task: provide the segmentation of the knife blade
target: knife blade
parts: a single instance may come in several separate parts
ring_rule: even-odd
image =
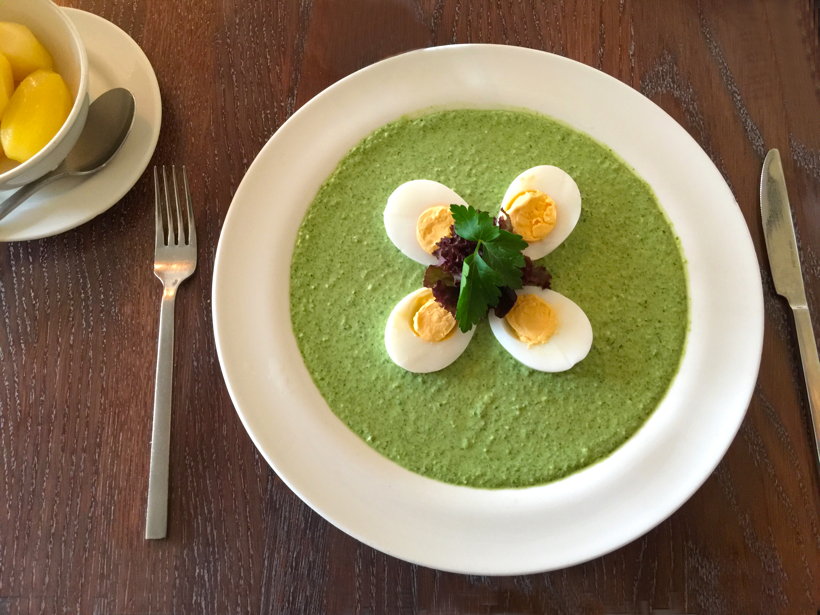
[[[780,155],[778,149],[771,149],[764,160],[761,180],[760,197],[764,236],[776,291],[788,300],[791,307],[807,306],[806,298],[791,212]]]
[[[767,252],[776,292],[786,298],[793,312],[811,413],[811,420],[815,437],[815,448],[817,467],[820,472],[820,374],[820,363],[810,315],[806,298],[794,227],[780,155],[777,149],[772,149],[766,154],[761,175],[760,194],[761,215]]]

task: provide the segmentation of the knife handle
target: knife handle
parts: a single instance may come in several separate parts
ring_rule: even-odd
[[[810,315],[807,306],[793,307],[794,317],[804,376],[806,384],[814,434],[818,466],[820,467],[820,416],[817,415],[820,411],[820,363]]]

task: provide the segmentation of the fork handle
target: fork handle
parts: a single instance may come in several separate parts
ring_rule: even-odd
[[[164,287],[160,311],[157,360],[156,368],[152,432],[145,535],[145,539],[161,539],[166,537],[167,529],[169,461],[172,397],[174,335],[174,312],[176,293],[176,287]]]

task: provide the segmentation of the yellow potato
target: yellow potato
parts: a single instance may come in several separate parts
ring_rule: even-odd
[[[61,128],[69,114],[73,104],[71,93],[60,75],[51,71],[37,70],[23,80],[13,94],[0,121],[0,142],[7,157],[18,162],[24,162],[33,156],[45,146]]]
[[[3,53],[10,62],[15,83],[19,83],[28,75],[38,69],[45,69],[50,70],[54,67],[51,55],[33,34],[29,28],[21,24],[10,22],[0,22],[0,53]]]
[[[3,173],[17,166],[17,163],[8,159],[3,153],[0,147],[0,173]]]
[[[8,102],[14,90],[14,85],[11,67],[10,64],[4,55],[0,52],[0,118],[2,118],[3,113]]]

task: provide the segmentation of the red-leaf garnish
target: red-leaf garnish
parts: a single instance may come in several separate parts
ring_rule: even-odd
[[[438,260],[438,266],[451,274],[456,282],[460,281],[464,259],[475,251],[476,246],[476,242],[465,239],[456,234],[454,226],[451,226],[451,235],[442,238],[438,243],[437,247],[433,254]]]
[[[494,220],[495,225],[501,229],[509,232],[513,232],[511,220],[509,215],[505,210],[501,210],[498,215]]]
[[[504,318],[514,306],[517,299],[517,295],[513,289],[509,287],[500,287],[500,297],[497,305],[495,306],[494,311],[495,315],[499,318]]]
[[[456,282],[452,274],[437,265],[430,265],[425,271],[423,282],[423,286],[431,289],[434,297],[437,302],[455,316],[460,287]]]
[[[538,286],[543,289],[549,289],[551,286],[551,275],[545,267],[534,263],[530,258],[525,256],[525,263],[522,269],[522,285]]]
[[[448,285],[442,281],[437,281],[431,289],[436,302],[443,307],[455,317],[456,313],[460,287]]]

